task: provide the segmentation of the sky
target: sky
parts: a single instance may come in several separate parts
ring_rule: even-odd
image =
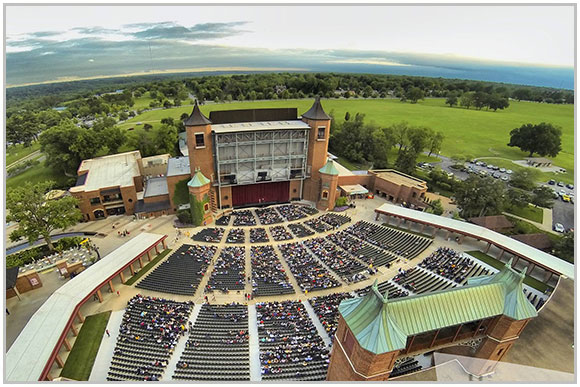
[[[287,61],[284,57],[291,54],[304,55],[307,70],[322,62],[332,65],[364,65],[380,68],[425,65],[429,60],[443,63],[460,62],[569,68],[574,66],[574,8],[570,6],[339,6],[142,6],[6,6],[6,42],[8,83],[16,83],[10,77],[17,74],[20,82],[25,81],[22,72],[27,63],[36,62],[55,67],[53,56],[60,56],[62,72],[52,69],[42,78],[65,78],[69,71],[73,77],[89,74],[85,61],[93,65],[92,73],[98,73],[96,63],[103,63],[102,72],[109,74],[102,54],[120,52],[149,56],[150,64],[146,65],[133,58],[126,57],[121,72],[127,72],[126,66],[134,66],[136,71],[147,71],[190,66],[181,59],[190,58],[193,66],[235,67],[238,56],[244,67],[282,68]],[[251,63],[251,55],[258,55],[262,62]],[[27,71],[36,73],[43,68],[31,66]],[[80,60],[83,65],[75,67],[71,62]],[[218,52],[221,59],[208,60]],[[196,51],[204,55],[203,61],[195,55]],[[268,60],[269,55],[281,60]],[[229,56],[229,64],[224,56]]]

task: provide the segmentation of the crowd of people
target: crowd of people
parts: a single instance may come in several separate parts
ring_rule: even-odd
[[[339,215],[331,213],[327,213],[317,218],[320,220],[326,223],[327,223],[335,229],[341,226],[346,223],[350,222],[351,218],[345,215]]]
[[[341,286],[341,283],[332,276],[320,263],[313,255],[309,253],[302,243],[294,243],[282,244],[278,246],[284,258],[288,264],[302,291],[306,292],[319,289],[326,289]]]
[[[295,292],[292,286],[289,282],[289,278],[284,268],[274,250],[273,246],[268,245],[264,246],[252,246],[250,252],[251,256],[252,274],[252,292],[253,296],[283,294],[291,294]]]
[[[281,223],[285,221],[281,216],[279,212],[273,207],[269,207],[265,208],[259,208],[255,210],[261,225],[267,225]]]
[[[304,224],[305,224],[310,228],[319,233],[322,233],[333,229],[333,227],[317,218],[313,218],[305,221]]]
[[[419,266],[431,271],[443,277],[458,283],[464,281],[467,275],[471,270],[475,264],[474,260],[466,257],[461,253],[447,247],[440,247],[418,264]]]
[[[301,238],[310,236],[315,234],[314,232],[308,229],[304,226],[302,224],[294,223],[293,224],[289,224],[288,227],[297,238]]]
[[[338,308],[341,302],[345,299],[353,298],[352,294],[345,292],[339,292],[341,293],[336,293],[325,296],[320,296],[309,299],[309,303],[311,304],[323,326],[327,332],[331,340],[334,341],[334,335],[338,326],[339,315]]]
[[[215,221],[216,225],[223,226],[228,226],[230,221],[231,217],[230,215],[223,215]]]
[[[215,264],[210,278],[206,286],[206,290],[209,291],[220,290],[227,293],[230,290],[243,290],[245,286],[245,248],[237,246],[229,246],[224,248],[223,248]]]
[[[250,242],[253,243],[265,243],[269,242],[269,238],[265,228],[254,228],[250,229]]]
[[[325,376],[329,361],[330,352],[317,332],[302,303],[294,301],[282,301],[284,302],[260,303],[256,304],[260,350],[260,358],[263,378],[268,379],[277,374],[282,374],[300,380],[306,377],[312,380],[312,373],[318,371],[322,380]]]
[[[202,242],[206,242],[219,243],[223,237],[224,233],[225,233],[225,229],[221,227],[215,227],[213,228],[205,228],[203,229],[192,237],[193,240]]]
[[[187,322],[193,307],[193,302],[177,302],[162,298],[145,296],[138,294],[129,300],[122,321],[109,372],[108,380],[158,380],[167,364],[169,356],[175,347],[178,341],[188,331]],[[140,361],[128,364],[122,360],[125,356],[132,356],[136,349],[140,354]]]
[[[284,226],[272,226],[274,227],[270,227],[270,233],[275,241],[283,241],[293,239],[292,235],[289,231],[288,232]]]
[[[278,206],[277,209],[284,218],[288,221],[292,221],[300,219],[307,217],[306,213],[305,213],[301,210],[302,206],[298,206],[293,204],[290,204],[286,205]]]
[[[233,225],[236,226],[255,226],[256,224],[256,220],[254,216],[250,210],[240,210],[232,212],[232,216],[234,216],[234,220]]]
[[[305,240],[304,245],[308,247],[320,260],[341,277],[346,283],[355,282],[359,282],[368,278],[363,272],[368,273],[370,269],[374,274],[374,270],[367,267],[356,260],[347,252],[337,247],[329,241],[323,238],[319,237]]]
[[[245,241],[245,234],[244,229],[238,228],[231,228],[229,232],[226,239],[226,243],[244,243]]]

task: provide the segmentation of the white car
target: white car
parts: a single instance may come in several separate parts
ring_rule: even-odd
[[[554,231],[561,233],[564,233],[565,231],[565,229],[561,223],[555,223],[553,229],[554,227]]]
[[[508,176],[504,175],[502,177],[501,175],[501,180],[506,181],[510,180],[509,179]]]
[[[506,170],[507,175],[508,174],[512,174],[513,171],[511,169],[507,169],[509,170]]]
[[[499,172],[503,173],[507,171],[506,170],[505,168],[501,168],[500,167]]]

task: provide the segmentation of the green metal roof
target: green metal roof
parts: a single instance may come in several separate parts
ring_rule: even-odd
[[[322,173],[330,175],[339,175],[339,171],[338,170],[334,165],[333,161],[332,160],[328,160],[326,164],[320,169],[319,170],[320,173]]]
[[[343,300],[339,306],[339,311],[345,320],[361,346],[366,349],[374,353],[383,353],[405,348],[406,345],[407,335],[395,324],[388,311],[387,292],[384,297],[380,295],[377,286],[377,281],[376,280],[366,297]]]
[[[210,181],[210,180],[203,175],[200,170],[197,170],[194,175],[192,179],[188,182],[188,186],[191,187],[201,187],[211,182]]]
[[[469,282],[466,286],[390,300],[379,294],[376,281],[366,296],[342,301],[339,307],[340,313],[362,347],[371,352],[378,354],[405,348],[407,337],[447,327],[479,320],[503,314],[516,320],[526,319],[537,316],[537,311],[524,295],[522,287],[523,275],[514,271],[509,263],[499,272],[494,275],[481,277]]]

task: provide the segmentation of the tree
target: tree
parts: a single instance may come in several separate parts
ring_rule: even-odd
[[[428,208],[429,211],[427,212],[430,212],[436,215],[442,215],[444,211],[440,198],[430,203],[431,208]]]
[[[517,188],[510,188],[507,192],[507,197],[511,206],[518,208],[523,208],[528,206],[528,204],[531,200],[531,194],[527,191]]]
[[[543,186],[541,187],[536,187],[532,192],[531,203],[538,207],[548,208],[552,208],[554,204],[554,194],[551,188]]]
[[[460,102],[461,106],[465,107],[468,109],[473,105],[474,101],[474,92],[465,92],[467,93],[463,93],[460,99]]]
[[[513,173],[510,181],[510,185],[523,190],[530,191],[535,187],[535,183],[531,174],[528,170],[524,169],[519,169]]]
[[[478,109],[480,109],[488,104],[489,98],[489,94],[486,94],[488,93],[481,91],[477,91],[473,96],[473,105]]]
[[[166,125],[164,124],[155,131],[154,136],[154,140],[157,145],[157,153],[169,153],[173,155],[176,153],[176,149],[178,142],[178,132],[176,127],[171,125]]]
[[[80,128],[73,124],[69,119],[57,126],[49,129],[43,132],[39,138],[42,153],[46,154],[46,161],[49,166],[69,174],[75,174],[81,161],[85,159],[94,158],[103,146],[103,136],[90,129]]]
[[[574,232],[567,232],[556,244],[554,248],[554,254],[559,257],[567,261],[574,263]]]
[[[403,147],[407,147],[409,142],[408,141],[408,137],[409,127],[407,121],[402,121],[401,123],[395,124],[391,127],[394,138],[396,142],[399,146],[399,154]]]
[[[440,152],[443,140],[444,140],[444,136],[442,132],[438,131],[438,132],[432,135],[429,140],[429,152],[428,156],[431,156],[432,152],[437,154]]]
[[[409,129],[407,136],[409,141],[409,148],[417,155],[421,154],[425,148],[429,143],[430,134],[428,128],[418,127],[413,127]]]
[[[129,117],[128,113],[126,112],[120,112],[119,115],[119,119],[120,121],[124,121],[128,119]]]
[[[542,156],[547,156],[556,157],[561,150],[561,140],[562,132],[561,128],[555,126],[549,123],[542,122],[536,125],[529,123],[514,129],[510,132],[510,141],[507,145],[511,147],[518,147],[525,152],[529,152],[529,157],[536,153]]]
[[[449,93],[448,92],[447,98],[445,103],[452,107],[458,103],[458,98],[457,93],[453,92]]]
[[[24,237],[31,243],[40,238],[45,240],[50,250],[55,251],[50,235],[53,231],[66,228],[74,225],[82,219],[82,215],[77,206],[79,201],[70,195],[57,200],[46,200],[45,195],[55,184],[51,181],[45,181],[34,185],[28,181],[23,186],[12,189],[7,192],[6,203],[7,212],[6,221],[18,223],[18,228],[9,234],[11,241],[16,241]]]
[[[455,196],[455,200],[459,208],[463,218],[477,217],[501,214],[503,210],[505,201],[506,193],[505,185],[501,181],[488,177],[481,178],[477,176],[471,175],[465,180],[457,185]]]
[[[424,94],[423,90],[417,87],[412,87],[406,94],[406,98],[410,100],[412,104],[413,103],[417,103],[419,99],[423,100],[424,98]]]
[[[415,169],[417,155],[412,149],[406,149],[399,152],[395,165],[398,170],[404,173],[409,174],[414,173]]]
[[[498,94],[493,94],[489,96],[487,103],[488,107],[496,112],[498,108],[499,109],[501,110],[506,108],[509,107],[509,99]]]
[[[125,144],[127,138],[126,131],[115,126],[113,127],[107,128],[102,131],[101,136],[102,136],[104,145],[108,148],[108,154],[113,154],[117,153],[120,147]]]

